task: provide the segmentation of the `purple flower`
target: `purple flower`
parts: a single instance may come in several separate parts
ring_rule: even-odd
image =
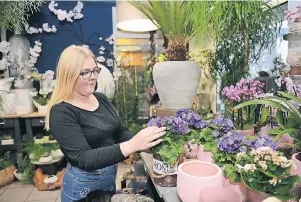
[[[148,127],[153,126],[162,127],[166,127],[170,129],[173,133],[186,134],[189,132],[189,126],[187,122],[183,120],[179,117],[171,116],[167,116],[163,118],[156,117],[158,118],[153,118],[150,120],[149,121],[147,125]]]
[[[211,127],[213,127],[215,129],[226,133],[232,131],[234,129],[234,125],[232,121],[230,119],[218,117],[219,118],[216,118],[210,121]]]
[[[229,153],[245,151],[246,149],[245,147],[246,137],[235,132],[228,132],[227,134],[220,138],[216,140],[216,143],[219,150],[224,152]]]
[[[257,137],[253,140],[248,142],[247,145],[255,149],[262,147],[269,147],[274,150],[276,150],[276,144],[272,139],[264,137]]]
[[[185,121],[190,125],[188,126],[192,126],[198,129],[202,129],[206,127],[208,127],[208,123],[204,120],[201,120],[201,119],[200,115],[196,114],[196,113],[189,109],[181,109],[176,112],[176,116],[181,118],[181,119]]]
[[[219,131],[215,130],[212,131],[212,136],[216,138],[220,135]]]

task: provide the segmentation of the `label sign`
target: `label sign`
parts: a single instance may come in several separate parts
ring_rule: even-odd
[[[175,165],[171,165],[164,163],[164,162],[153,158],[153,171],[157,173],[163,175],[161,174],[165,174],[172,175],[177,174],[177,170]]]

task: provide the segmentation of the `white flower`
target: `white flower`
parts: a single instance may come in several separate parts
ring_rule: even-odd
[[[105,57],[101,56],[98,56],[97,59],[97,61],[101,63],[106,61]]]
[[[57,10],[57,13],[56,13],[59,20],[62,21],[66,19],[67,19],[68,15],[67,17],[67,13],[66,10],[62,10],[61,9]]]
[[[99,40],[102,40],[104,38],[100,37],[99,36]]]
[[[52,32],[55,33],[56,33],[57,29],[54,24],[53,26],[52,24]]]
[[[104,45],[103,47],[102,45],[99,49],[100,51],[104,51],[105,49]]]
[[[35,91],[36,92],[31,92],[31,94],[33,97],[37,96],[38,93]]]
[[[49,81],[53,80],[54,76],[54,71],[50,70],[47,70],[43,75],[43,80],[48,80]]]
[[[114,65],[114,60],[112,59],[107,59],[106,62],[109,68],[110,67]]]
[[[99,54],[102,55],[105,53],[103,51],[99,51]]]

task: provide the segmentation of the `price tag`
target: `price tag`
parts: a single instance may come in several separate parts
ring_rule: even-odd
[[[153,158],[153,171],[159,174],[165,174],[172,175],[177,174],[177,169],[175,165],[171,165],[164,163],[164,162]]]

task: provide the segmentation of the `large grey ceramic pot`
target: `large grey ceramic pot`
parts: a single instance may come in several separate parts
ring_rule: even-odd
[[[198,88],[201,76],[201,70],[200,66],[196,63],[192,61],[167,61],[163,62],[158,62],[154,65],[153,72],[153,76],[154,82],[160,98],[161,103],[163,108],[170,109],[174,109],[191,108]]]
[[[28,39],[23,35],[21,33],[20,28],[15,28],[14,31],[14,35],[9,39],[10,47],[10,60],[12,64],[10,68],[11,74],[10,76],[16,76],[17,72],[17,65],[19,62],[24,63],[29,57],[30,44]]]

